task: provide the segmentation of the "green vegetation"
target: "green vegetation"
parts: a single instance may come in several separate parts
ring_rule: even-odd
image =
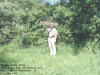
[[[57,47],[57,55],[55,56],[50,56],[49,53],[47,45],[45,44],[42,46],[37,47],[31,46],[30,47],[26,49],[27,48],[22,49],[16,48],[17,47],[13,44],[5,45],[5,46],[1,48],[2,52],[3,50],[5,55],[1,58],[0,59],[0,63],[2,58],[4,60],[3,62],[2,60],[3,64],[5,60],[5,64],[6,63],[12,63],[23,64],[27,65],[27,67],[31,66],[32,67],[36,67],[29,72],[20,72],[20,71],[16,74],[14,74],[14,75],[29,75],[27,74],[34,75],[52,75],[50,74],[55,75],[81,75],[79,74],[86,75],[99,75],[100,71],[100,61],[99,59],[100,55],[98,51],[98,53],[94,55],[91,51],[91,47],[89,42],[86,47],[80,49],[83,50],[77,55],[73,52],[74,50],[71,45],[66,45],[62,43],[63,44],[58,44]],[[7,74],[8,75],[13,75],[13,74]],[[9,62],[10,61],[12,62]]]
[[[99,60],[100,53],[99,49],[100,49],[100,9],[99,3],[100,4],[99,0],[82,0],[84,1],[78,0],[69,0],[69,2],[66,2],[66,0],[61,0],[52,6],[49,2],[43,3],[42,0],[0,0],[0,64],[2,63],[14,63],[27,64],[34,67],[41,67],[43,68],[35,71],[27,72],[19,72],[15,75],[81,75],[79,74],[86,75],[99,75],[100,71],[100,58]],[[55,56],[51,56],[49,55],[49,51],[47,43],[47,38],[45,32],[46,26],[40,26],[39,23],[41,21],[54,21],[59,23],[59,27],[56,27],[59,33],[57,40],[57,55]],[[1,65],[0,65],[0,69],[3,69]]]

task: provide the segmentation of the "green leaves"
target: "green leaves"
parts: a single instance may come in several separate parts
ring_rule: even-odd
[[[0,5],[0,39],[3,39],[1,40],[0,41],[2,42],[5,40],[10,39],[11,41],[13,37],[14,40],[16,36],[20,38],[21,38],[23,47],[25,44],[26,46],[39,44],[39,40],[43,38],[44,39],[46,35],[45,32],[46,27],[40,26],[39,23],[41,21],[51,21],[58,22],[59,24],[58,28],[57,26],[58,33],[59,31],[58,40],[60,42],[65,42],[65,43],[69,42],[71,43],[77,41],[77,42],[88,39],[94,38],[94,39],[100,36],[100,23],[99,10],[98,12],[99,7],[94,3],[89,0],[81,1],[76,1],[70,0],[70,2],[62,4],[59,3],[54,5],[41,5],[39,0],[14,0],[16,1],[4,2],[6,3],[1,2]],[[38,44],[37,42],[38,40]]]

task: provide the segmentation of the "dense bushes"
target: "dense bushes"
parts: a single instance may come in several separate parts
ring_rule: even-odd
[[[8,4],[10,3],[6,4],[8,3],[5,4],[1,3],[0,10],[0,44],[3,44],[9,42],[12,38],[13,40],[15,36],[13,35],[15,35],[14,28],[15,30],[15,25],[13,24],[15,21],[15,14],[12,12],[14,7],[16,7],[12,4]],[[5,5],[7,4],[8,6]]]
[[[7,43],[6,40],[9,40],[9,42],[17,37],[18,37],[23,40],[21,40],[22,46],[28,47],[30,45],[39,45],[41,41],[37,41],[39,40],[46,37],[45,31],[46,27],[47,26],[40,26],[39,23],[41,21],[54,21],[59,23],[59,25],[60,26],[56,27],[58,31],[59,35],[58,36],[58,42],[72,43],[79,44],[79,45],[86,41],[91,40],[97,39],[97,41],[99,36],[100,38],[100,20],[98,16],[97,12],[99,12],[97,6],[94,4],[85,3],[81,5],[79,4],[82,2],[76,2],[70,4],[70,3],[68,4],[69,6],[62,5],[58,3],[58,4],[53,5],[49,6],[49,5],[44,6],[35,1],[30,1],[32,0],[26,1],[26,0],[22,2],[18,1],[10,1],[12,2],[0,3],[2,4],[0,7],[1,11],[0,12],[0,43],[2,44]],[[88,7],[90,9],[85,9]]]

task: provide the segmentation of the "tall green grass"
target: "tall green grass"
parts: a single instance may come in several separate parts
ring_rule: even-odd
[[[32,69],[32,71],[28,72],[19,72],[16,74],[9,74],[12,75],[99,75],[100,73],[100,58],[99,60],[100,54],[98,53],[100,53],[98,49],[98,44],[94,46],[96,47],[94,49],[96,53],[95,55],[91,50],[93,49],[94,44],[90,42],[88,42],[87,41],[86,46],[82,47],[82,46],[79,48],[74,47],[74,45],[62,43],[57,44],[57,55],[55,56],[50,56],[49,51],[49,50],[48,46],[46,42],[40,46],[31,46],[27,48],[25,48],[19,47],[19,44],[13,41],[13,42],[7,45],[0,47],[0,59],[0,63],[9,63],[26,64],[27,66],[31,66],[36,68],[41,67],[40,69]],[[75,54],[75,51],[77,51],[79,52]],[[1,61],[2,58],[3,61]],[[9,75],[8,73],[7,75]]]

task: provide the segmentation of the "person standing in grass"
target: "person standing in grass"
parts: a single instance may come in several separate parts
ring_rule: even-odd
[[[55,27],[54,29],[54,24],[52,23],[51,22],[50,26],[51,27],[46,29],[46,33],[48,36],[48,42],[50,50],[50,55],[54,55],[55,57],[56,53],[56,41],[58,33],[56,29]]]

